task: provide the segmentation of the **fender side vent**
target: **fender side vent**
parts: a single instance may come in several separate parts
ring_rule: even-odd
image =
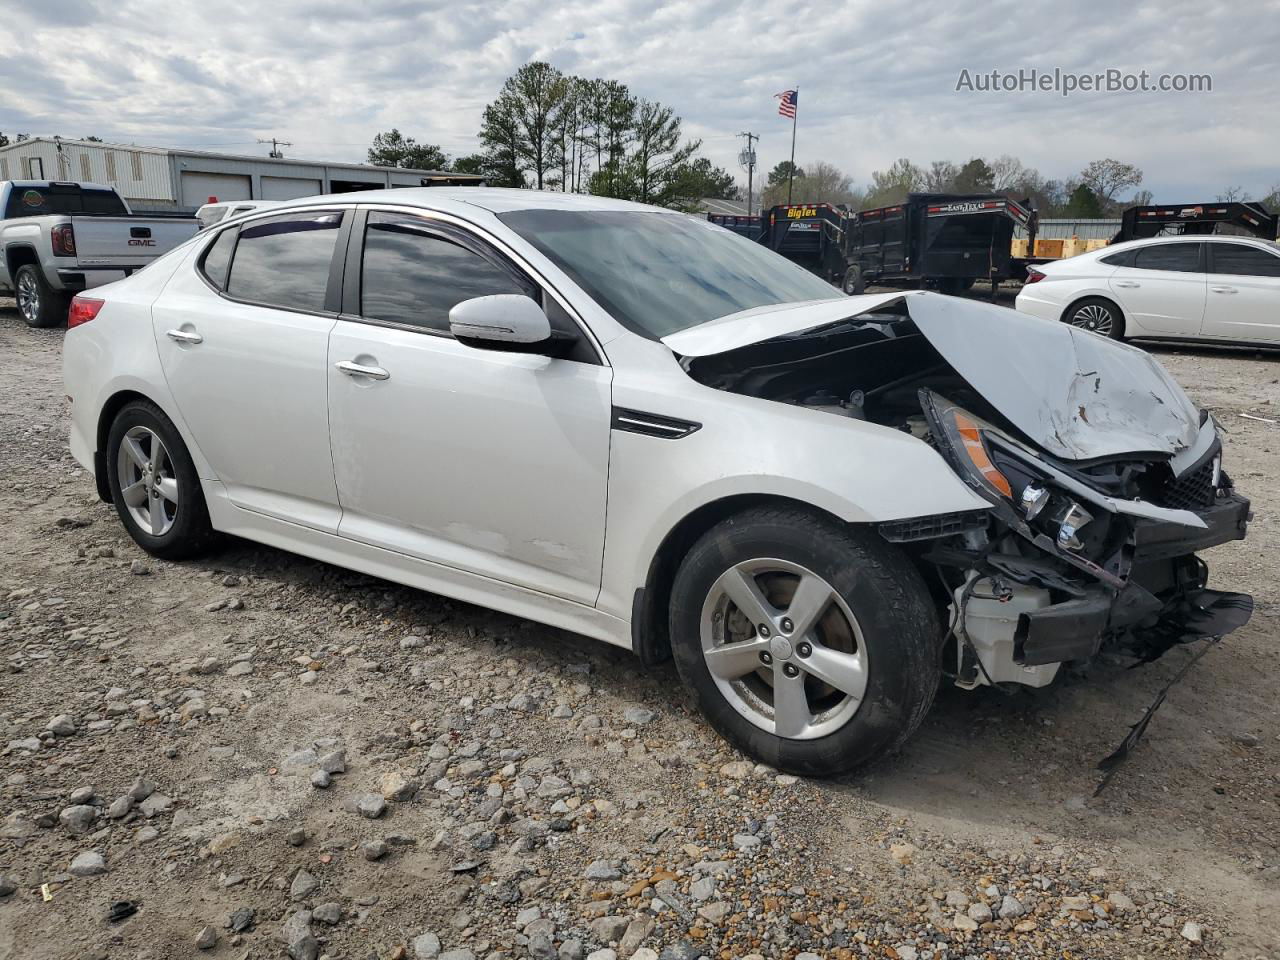
[[[986,528],[988,522],[989,512],[985,510],[975,510],[949,513],[884,522],[878,525],[879,532],[887,540],[893,542],[908,542],[939,538],[971,530]]]
[[[700,423],[678,419],[630,409],[613,407],[612,412],[611,429],[663,439],[680,439],[689,435],[701,428]]]

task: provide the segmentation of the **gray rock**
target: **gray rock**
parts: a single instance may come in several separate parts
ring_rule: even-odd
[[[361,816],[371,819],[377,819],[385,812],[387,805],[386,801],[380,794],[363,794],[356,800],[356,810]]]
[[[74,877],[89,877],[107,873],[107,868],[105,862],[101,854],[96,851],[85,851],[75,857],[72,861],[68,872]]]
[[[253,673],[254,669],[253,664],[248,661],[238,661],[230,666],[225,673],[229,676],[245,676]]]
[[[39,737],[31,737],[8,741],[8,748],[11,750],[22,750],[30,752],[38,752],[41,748],[41,742]]]
[[[308,933],[289,943],[287,950],[290,960],[317,960],[319,953],[319,943],[312,934]]]
[[[604,916],[592,920],[589,924],[589,928],[594,939],[603,943],[617,942],[626,931],[630,921],[628,917],[612,916]]]
[[[72,791],[68,798],[70,804],[77,805],[91,804],[95,796],[95,792],[93,786],[82,786]]]
[[[1199,924],[1188,920],[1181,929],[1180,934],[1182,938],[1194,944],[1198,944],[1202,942],[1202,929]]]
[[[452,949],[439,955],[439,960],[476,960],[473,952],[467,949]]]
[[[13,878],[6,875],[0,875],[0,898],[7,897],[13,894],[18,888],[18,884]]]
[[[345,760],[345,750],[338,749],[326,754],[319,759],[319,766],[322,771],[329,774],[344,773],[346,769]]]
[[[716,886],[714,877],[703,877],[693,883],[690,888],[690,896],[697,901],[703,901],[709,899],[715,894]]]
[[[617,880],[622,877],[621,871],[607,860],[599,859],[590,863],[584,872],[584,877],[589,880],[600,881],[608,881]]]
[[[550,935],[546,933],[539,933],[530,937],[528,948],[529,957],[533,960],[558,960],[557,951]]]
[[[515,925],[518,930],[523,930],[528,925],[541,918],[541,910],[537,905],[519,910],[515,919]]]
[[[304,936],[311,934],[311,922],[313,915],[309,910],[299,909],[289,916],[282,925],[279,934],[280,939],[288,944],[300,939]]]
[[[320,887],[320,880],[304,870],[299,870],[291,884],[290,897],[294,902],[305,900]]]
[[[155,792],[155,786],[149,781],[142,777],[138,777],[126,792],[129,797],[137,804],[149,798]]]
[[[1232,735],[1232,739],[1237,743],[1246,746],[1253,747],[1259,745],[1260,739],[1257,735],[1247,732],[1239,732]]]
[[[197,949],[204,950],[209,950],[216,946],[218,939],[218,934],[216,929],[212,926],[207,925],[200,930],[195,939],[195,945]]]
[[[588,955],[587,960],[617,960],[617,952],[610,948],[605,948],[594,951]]]
[[[564,941],[559,948],[558,955],[559,960],[583,960],[584,954],[584,948],[582,942],[576,938],[571,938]]]
[[[74,720],[70,715],[62,714],[50,719],[46,728],[57,737],[68,737],[74,735],[76,731],[76,725]]]
[[[312,912],[313,920],[332,926],[336,925],[341,922],[344,914],[342,906],[336,902],[329,902],[318,905]]]
[[[624,719],[627,724],[634,726],[645,726],[651,723],[655,718],[655,712],[647,708],[636,706],[627,708],[624,712]]]
[[[142,559],[135,559],[131,562],[130,569],[130,574],[137,576],[146,576],[151,574],[151,569]]]
[[[975,902],[968,907],[967,916],[979,924],[991,921],[993,917],[992,911],[986,903],[980,902]]]
[[[738,849],[744,851],[754,849],[760,846],[762,842],[759,837],[751,834],[738,834],[733,837],[734,846]]]
[[[432,932],[425,932],[416,937],[413,941],[413,948],[415,960],[434,960],[440,955],[441,945],[438,936]]]
[[[93,806],[84,804],[65,807],[59,814],[59,821],[72,835],[82,835],[90,830],[97,816],[97,811]]]
[[[621,956],[629,957],[636,952],[655,927],[655,918],[647,916],[642,916],[631,921],[619,941],[618,949]]]
[[[126,794],[116,799],[107,807],[106,816],[111,819],[122,819],[130,813],[133,807],[134,803],[131,797]]]
[[[957,890],[951,890],[946,892],[945,899],[945,904],[949,907],[957,909],[962,909],[967,907],[970,902],[970,898],[963,891]]]
[[[307,836],[305,829],[301,827],[295,827],[289,831],[286,837],[286,842],[293,847],[300,847],[306,842]]]
[[[378,861],[387,855],[389,851],[388,843],[381,839],[377,839],[364,842],[361,846],[362,853],[366,860],[371,861]]]
[[[698,960],[702,952],[697,947],[687,942],[678,942],[664,947],[659,956],[659,960]]]
[[[252,929],[255,921],[255,913],[253,909],[245,907],[237,909],[231,913],[226,925],[232,932],[243,932]]]
[[[1118,891],[1112,891],[1107,894],[1107,898],[1117,912],[1123,912],[1135,909],[1135,904],[1133,900],[1122,892]]]
[[[332,783],[332,778],[330,774],[323,770],[317,770],[311,775],[310,780],[311,785],[318,789],[327,789]]]
[[[174,807],[174,801],[166,795],[158,793],[150,793],[139,805],[140,810],[149,819],[159,814],[171,812]]]
[[[1002,919],[1015,918],[1024,915],[1025,909],[1020,901],[1012,895],[1006,894],[1001,903],[999,910],[999,915]]]

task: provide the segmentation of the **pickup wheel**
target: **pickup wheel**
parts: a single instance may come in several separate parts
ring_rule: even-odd
[[[17,269],[15,280],[15,294],[19,312],[28,326],[35,328],[49,328],[65,324],[70,300],[64,292],[52,290],[38,265],[28,264]]]
[[[676,669],[710,724],[737,748],[782,771],[811,776],[840,775],[878,758],[904,742],[919,725],[931,705],[940,677],[940,625],[927,587],[906,556],[871,533],[842,525],[802,508],[760,507],[735,515],[708,531],[688,552],[676,576],[670,607],[670,632]]]

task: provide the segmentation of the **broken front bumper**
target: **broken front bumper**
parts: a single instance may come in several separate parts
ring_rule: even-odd
[[[1153,659],[1175,645],[1202,638],[1222,636],[1248,623],[1254,605],[1250,595],[1207,589],[1208,569],[1195,552],[1245,537],[1250,512],[1248,499],[1232,493],[1196,514],[1206,523],[1204,529],[1160,520],[1138,520],[1134,526],[1134,557],[1129,579],[1119,592],[1097,583],[1084,588],[1080,596],[1020,615],[1014,638],[1014,661],[1030,666],[1085,659],[1096,654],[1106,640],[1114,640],[1146,659]]]

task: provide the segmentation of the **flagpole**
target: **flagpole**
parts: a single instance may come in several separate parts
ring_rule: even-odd
[[[791,153],[788,184],[788,205],[792,204],[792,184],[795,167],[794,162],[796,131],[796,126],[798,114],[798,92],[799,88],[797,84],[795,88],[795,110],[793,114],[793,133],[791,145]]]

